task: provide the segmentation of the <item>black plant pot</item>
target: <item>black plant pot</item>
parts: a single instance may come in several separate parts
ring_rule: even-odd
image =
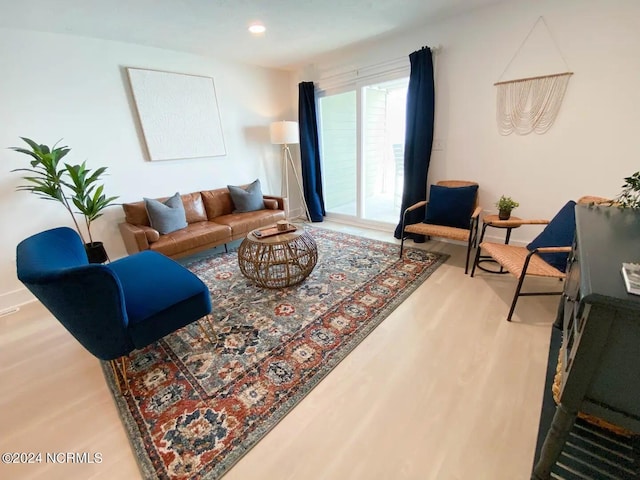
[[[85,248],[87,255],[89,263],[103,263],[107,261],[108,257],[105,249],[102,242],[93,242],[85,244]]]

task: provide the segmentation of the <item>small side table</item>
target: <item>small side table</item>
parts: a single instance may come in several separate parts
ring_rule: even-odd
[[[483,225],[479,241],[479,245],[482,243],[487,227],[491,227],[503,229],[506,229],[505,240],[504,244],[509,244],[512,229],[520,227],[522,219],[518,217],[512,216],[506,220],[500,220],[498,215],[494,214],[483,217]],[[479,258],[477,267],[486,272],[501,274],[508,273],[502,267],[497,271],[486,268],[480,265],[481,262],[495,262],[490,256],[484,255],[486,256],[481,255],[477,257]]]

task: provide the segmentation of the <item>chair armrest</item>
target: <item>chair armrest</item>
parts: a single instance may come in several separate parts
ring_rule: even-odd
[[[412,211],[417,209],[423,206],[427,205],[428,202],[425,200],[418,202],[415,204],[407,208],[405,211],[406,212]]]
[[[265,209],[270,210],[277,210],[278,208],[278,202],[276,199],[264,198],[263,199]]]
[[[119,223],[119,229],[125,245],[127,252],[131,254],[150,249],[149,242],[143,228],[126,222]]]
[[[534,249],[533,252],[538,253],[566,253],[571,252],[572,248],[573,247],[564,246],[566,247],[542,247]]]
[[[139,226],[143,231],[148,242],[150,244],[159,240],[160,236],[160,233],[156,230],[151,227],[147,226]]]
[[[480,206],[476,207],[470,218],[478,218],[481,212],[482,212],[482,209]]]
[[[284,197],[271,195],[263,195],[263,199],[265,199],[269,200],[269,199],[278,201],[277,202],[277,209],[288,211],[288,199]]]

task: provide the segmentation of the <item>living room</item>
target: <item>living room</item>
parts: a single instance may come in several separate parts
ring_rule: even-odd
[[[124,202],[247,183],[259,177],[266,193],[280,193],[280,149],[269,142],[268,128],[271,121],[297,118],[297,84],[301,81],[327,82],[332,78],[407,57],[424,45],[438,48],[434,56],[436,101],[435,138],[442,142],[442,149],[432,153],[428,183],[444,179],[476,180],[484,213],[494,213],[493,203],[503,194],[513,196],[520,204],[516,214],[523,218],[551,218],[567,200],[587,195],[616,196],[625,177],[638,170],[635,158],[639,149],[640,95],[635,82],[640,76],[639,3],[633,0],[502,1],[420,25],[278,68],[251,65],[230,60],[135,44],[26,29],[8,5],[0,23],[0,65],[4,66],[0,82],[0,141],[4,172],[0,193],[5,206],[0,214],[5,233],[0,240],[0,312],[30,302],[32,298],[16,278],[15,249],[18,242],[34,233],[70,222],[61,207],[15,190],[20,181],[12,169],[23,167],[26,159],[6,148],[19,145],[21,135],[49,145],[59,140],[72,148],[69,158],[78,163],[86,159],[89,166],[108,166],[104,188]],[[162,162],[148,161],[126,77],[125,66],[214,77],[227,156]],[[495,85],[540,15],[544,18],[559,52],[573,74],[555,125],[544,135],[500,136],[495,125]],[[473,315],[472,302],[493,312],[496,331],[522,325],[503,326],[509,288],[514,280],[505,276],[492,280],[499,295],[481,279],[462,278],[458,246],[446,244],[434,247],[454,254],[454,267],[432,278],[440,283],[425,298],[436,302],[438,293],[450,304],[467,295],[465,314]],[[127,255],[117,226],[124,216],[119,207],[112,207],[95,223],[95,231],[113,259]],[[110,399],[96,371],[82,380],[88,390],[83,400],[108,408]],[[525,299],[522,314],[542,315],[546,327],[553,321],[556,299]],[[363,448],[362,455],[351,460],[350,478],[375,478],[375,471],[364,465],[377,455]],[[530,328],[519,334],[537,335],[536,344],[521,343],[536,365],[546,361],[546,332],[533,334]],[[406,478],[433,478],[412,470],[413,458],[423,455],[422,449],[433,448],[433,439],[419,443],[408,458]],[[121,449],[108,448],[110,465],[116,456],[136,466],[123,433]],[[524,244],[538,233],[533,226],[515,230],[511,242]],[[430,458],[436,472],[441,468],[442,478],[455,478],[453,466],[437,466],[441,458]],[[62,335],[45,335],[35,340],[24,333],[23,341],[32,347],[51,338],[61,341]],[[513,467],[519,476],[490,478],[527,478],[522,466],[533,452],[525,451],[519,465]],[[527,416],[529,427],[538,427],[535,397]],[[75,400],[53,391],[51,399],[72,408]],[[5,338],[12,339],[12,315],[3,317]],[[78,351],[61,349],[56,354],[73,363]],[[391,228],[370,234],[393,242]],[[40,410],[35,397],[28,396],[18,401]],[[534,395],[542,386],[542,377],[525,391]],[[529,66],[535,75],[537,67],[546,67],[543,58]],[[443,285],[462,289],[455,295],[441,290]],[[322,474],[318,461],[316,478],[345,478]],[[289,457],[278,457],[283,461],[294,462],[295,442]],[[291,201],[299,213],[301,205],[293,192]],[[527,358],[519,358],[515,365],[526,368]],[[278,438],[297,435],[291,429]],[[21,443],[22,451],[37,446]],[[90,420],[86,418],[75,418],[74,424]],[[493,448],[511,450],[505,443]],[[362,437],[353,436],[352,442],[363,442]],[[310,451],[299,454],[310,461]],[[357,446],[346,451],[356,456]],[[17,399],[2,398],[3,405]],[[469,414],[470,426],[478,421]],[[347,371],[341,382],[350,382]],[[411,309],[424,313],[418,304]],[[473,341],[468,331],[463,338]],[[308,472],[300,465],[297,473]]]

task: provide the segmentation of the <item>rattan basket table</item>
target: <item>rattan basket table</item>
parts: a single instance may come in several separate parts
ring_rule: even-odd
[[[250,232],[240,245],[238,252],[238,261],[241,273],[262,287],[269,288],[282,288],[297,284],[306,278],[316,265],[318,256],[316,243],[310,234],[303,229],[299,228],[292,232],[275,235],[260,239]]]

